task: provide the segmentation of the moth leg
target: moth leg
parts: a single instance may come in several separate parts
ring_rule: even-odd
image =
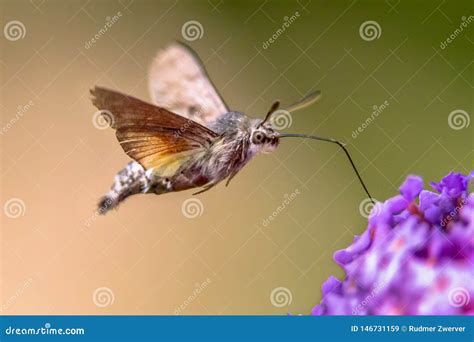
[[[232,179],[237,173],[238,172],[232,172],[232,174],[227,178],[227,182],[225,182],[225,186],[229,186],[229,184]]]
[[[211,183],[207,185],[202,189],[199,191],[192,194],[192,195],[196,195],[200,194],[209,190],[219,183],[220,182],[211,182]]]
[[[232,172],[227,179],[226,183],[226,187],[228,186],[230,182],[238,172],[239,171],[234,171],[236,172]]]

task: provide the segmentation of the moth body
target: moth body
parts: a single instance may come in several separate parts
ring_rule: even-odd
[[[185,190],[192,188],[202,187],[206,190],[227,178],[231,178],[238,172],[257,154],[273,151],[278,146],[278,139],[270,125],[261,125],[262,119],[252,119],[240,112],[228,112],[214,122],[209,125],[219,136],[213,140],[208,148],[192,156],[179,167],[174,174],[167,176],[161,176],[160,171],[152,168],[147,170],[136,161],[131,162],[117,174],[109,192],[99,201],[99,210],[104,213],[113,208],[130,196],[136,194],[160,194]]]

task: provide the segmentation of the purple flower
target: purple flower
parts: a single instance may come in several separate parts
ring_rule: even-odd
[[[438,183],[429,183],[436,192],[423,190],[423,180],[417,176],[409,176],[400,188],[400,194],[382,203],[377,203],[372,210],[367,229],[361,236],[356,236],[352,245],[334,254],[334,260],[345,269],[346,275],[343,282],[331,276],[322,286],[322,302],[311,310],[313,315],[468,315],[474,315],[474,192],[474,171],[467,175],[451,172]]]

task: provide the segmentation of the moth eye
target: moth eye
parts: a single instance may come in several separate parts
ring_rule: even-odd
[[[258,144],[262,143],[265,138],[264,134],[263,134],[260,132],[256,132],[253,136],[253,143]]]

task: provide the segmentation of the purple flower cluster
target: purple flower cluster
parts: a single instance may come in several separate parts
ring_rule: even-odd
[[[400,194],[382,203],[377,203],[372,210],[367,229],[361,236],[356,236],[352,245],[335,253],[334,260],[345,269],[346,276],[343,282],[331,276],[322,286],[323,297],[321,303],[312,309],[312,314],[317,315],[474,315],[474,192],[474,170],[468,175],[450,173],[438,183],[429,183],[436,192],[423,190],[423,180],[417,176],[409,176],[400,188]]]

